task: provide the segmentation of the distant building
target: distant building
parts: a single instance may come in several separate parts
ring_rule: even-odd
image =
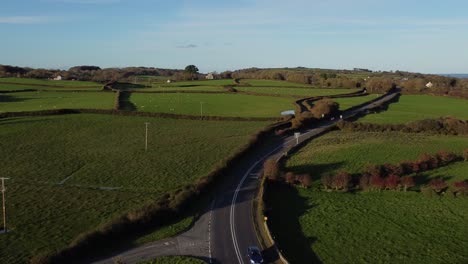
[[[169,79],[165,82],[168,83],[172,83],[174,81],[170,79]]]
[[[362,68],[355,68],[352,70],[356,71],[363,72],[373,72],[371,70]]]
[[[432,82],[428,82],[425,86],[428,88],[432,88],[434,86]]]
[[[205,79],[210,80],[211,80],[215,79],[213,73],[208,73],[205,77]]]
[[[58,81],[59,81],[63,79],[64,78],[60,75],[57,75],[57,76],[52,79]]]

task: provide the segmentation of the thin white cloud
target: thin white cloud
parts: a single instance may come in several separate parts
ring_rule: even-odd
[[[0,24],[41,24],[49,22],[52,20],[51,17],[43,16],[0,16]]]
[[[75,4],[103,4],[116,3],[122,1],[120,0],[51,0],[54,2],[68,3]]]

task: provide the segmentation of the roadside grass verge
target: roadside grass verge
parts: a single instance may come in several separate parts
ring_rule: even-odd
[[[1,251],[0,261],[6,263],[26,263],[28,258],[40,252],[58,250],[66,246],[80,234],[94,229],[131,210],[153,201],[165,193],[184,186],[205,175],[224,157],[228,156],[248,141],[250,135],[267,125],[267,122],[237,122],[180,120],[140,117],[80,114],[75,115],[28,118],[10,118],[0,120],[0,154],[3,158],[2,174],[12,179],[8,182],[7,207],[11,232],[0,236]],[[159,238],[184,229],[186,225],[185,219],[180,225],[167,230],[159,230]],[[150,122],[148,140],[148,151],[144,150],[145,122]]]
[[[445,97],[424,95],[402,95],[397,103],[389,105],[388,110],[381,113],[367,116],[361,119],[360,122],[398,124],[425,119],[433,119],[445,116],[452,116],[459,119],[468,119],[468,100]]]
[[[115,94],[110,92],[44,92],[38,91],[36,92],[20,92],[16,93],[0,94],[0,112],[14,112],[25,111],[48,110],[67,108],[81,108],[104,109],[112,109],[114,105],[114,100]]]
[[[133,93],[130,99],[137,107],[138,111],[151,112],[157,112],[194,115],[219,116],[244,117],[279,117],[281,112],[286,110],[293,109],[293,100],[288,98],[261,96],[256,96],[237,94],[188,94],[184,93],[174,94],[153,94]]]

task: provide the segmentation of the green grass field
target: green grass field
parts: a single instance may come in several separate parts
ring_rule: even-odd
[[[173,86],[166,86],[158,85],[154,84],[151,88],[147,88],[135,89],[137,91],[159,91],[163,92],[186,91],[215,91],[222,92],[226,90],[219,86],[197,86],[189,87],[181,86],[183,87]]]
[[[353,173],[361,172],[367,164],[378,164],[391,163],[395,164],[404,160],[416,160],[423,152],[433,154],[442,149],[458,152],[460,154],[468,145],[468,137],[458,136],[444,136],[394,132],[388,133],[356,132],[349,132],[335,131],[327,134],[312,141],[295,154],[291,156],[286,165],[287,170],[300,173],[309,172],[314,179],[319,179],[321,175],[343,169]]]
[[[424,95],[402,95],[397,103],[391,103],[387,111],[377,114],[369,115],[360,120],[363,122],[376,123],[391,123],[395,124],[431,118],[438,118],[444,116],[452,116],[464,120],[468,119],[468,100]]]
[[[185,87],[206,86],[218,86],[229,85],[233,85],[235,84],[233,79],[223,79],[219,80],[205,80],[185,81],[175,81],[171,83],[164,83],[164,86],[168,86],[170,87],[174,86],[179,87]]]
[[[154,199],[166,192],[177,188],[205,175],[223,158],[229,155],[245,143],[251,134],[265,126],[267,122],[240,122],[198,121],[104,115],[76,115],[24,118],[12,118],[0,120],[0,155],[2,159],[2,176],[12,178],[7,183],[7,207],[11,232],[0,236],[0,263],[23,263],[34,254],[47,250],[55,250],[63,247],[79,234],[91,230],[128,211]],[[153,236],[159,237],[178,232],[185,227],[183,221],[179,226],[169,230],[162,230],[162,234],[150,234],[142,240],[151,240]],[[144,150],[145,123],[150,121],[148,151]]]
[[[312,87],[309,85],[303,84],[285,81],[271,80],[267,80],[247,79],[241,79],[240,82],[242,84],[247,84],[253,86],[257,86],[262,87],[260,86],[269,87]]]
[[[181,93],[177,94],[151,94],[133,93],[130,98],[131,102],[137,106],[138,111],[171,113],[180,114],[197,115],[201,115],[201,106],[200,102],[203,102],[203,115],[212,116],[252,117],[279,117],[281,111],[289,110],[294,108],[293,101],[291,98],[287,98],[260,96],[255,96],[236,94],[187,94]]]
[[[39,91],[37,92],[23,92],[4,94],[0,94],[0,112],[34,111],[39,110],[45,110],[67,108],[86,108],[109,109],[113,109],[115,93],[109,92],[43,92]]]
[[[370,101],[380,96],[381,95],[374,94],[370,94],[366,96],[353,97],[347,98],[332,98],[333,101],[337,102],[340,106],[340,110],[345,110],[357,105]]]
[[[103,85],[95,82],[85,81],[72,81],[64,80],[58,81],[45,79],[41,79],[19,78],[10,77],[8,78],[0,78],[0,84],[5,85],[10,85],[13,83],[19,85],[29,85],[29,88],[34,89],[54,88],[55,89],[65,88],[90,89],[92,90],[101,89]],[[9,90],[9,89],[2,88],[2,89]]]
[[[455,151],[459,153],[468,146],[468,137],[401,133],[397,132],[389,133],[341,132],[336,131],[315,139],[289,158],[286,164],[286,170],[301,173],[310,173],[314,180],[313,188],[309,189],[275,185],[268,192],[268,204],[272,209],[270,215],[270,223],[277,242],[291,263],[307,263],[319,260],[324,263],[464,263],[468,258],[468,251],[464,250],[468,245],[468,202],[465,198],[435,197],[428,197],[417,192],[397,192],[393,191],[345,193],[333,192],[325,192],[318,189],[320,176],[343,169],[352,173],[361,172],[367,164],[397,163],[403,160],[415,160],[422,152],[435,153],[441,149]],[[468,179],[467,172],[468,162],[459,162],[452,165],[417,175],[416,181],[421,184],[426,183],[430,178],[439,177],[451,181]]]
[[[365,192],[353,194],[347,193],[325,192],[308,189],[288,187],[273,187],[269,192],[268,202],[273,205],[270,211],[270,224],[277,242],[290,263],[324,263],[422,263],[467,263],[468,257],[468,204],[467,199],[458,199],[446,197],[438,198],[430,197],[414,192]]]
[[[287,95],[291,95],[307,97],[312,96],[326,96],[340,94],[345,94],[355,92],[359,89],[322,89],[309,87],[307,88],[283,88],[279,86],[277,87],[236,87],[237,90],[241,91],[259,93],[268,94]]]

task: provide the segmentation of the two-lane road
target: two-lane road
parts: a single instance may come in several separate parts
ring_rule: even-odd
[[[182,255],[198,257],[212,263],[249,263],[246,255],[248,246],[260,246],[254,226],[252,214],[253,201],[258,185],[258,177],[261,172],[263,163],[266,159],[279,157],[296,145],[296,139],[292,136],[286,136],[270,144],[259,147],[241,161],[224,177],[225,181],[219,186],[211,205],[190,230],[176,237],[151,243],[116,255],[96,263],[112,263],[117,258],[126,263],[133,263],[154,258],[158,256],[175,255]],[[340,120],[338,119],[322,122],[317,128],[302,130],[299,139],[299,143],[326,132]],[[353,110],[343,113],[343,118],[346,119],[372,108],[381,103],[393,99],[397,94],[392,92],[374,102],[365,105]]]

